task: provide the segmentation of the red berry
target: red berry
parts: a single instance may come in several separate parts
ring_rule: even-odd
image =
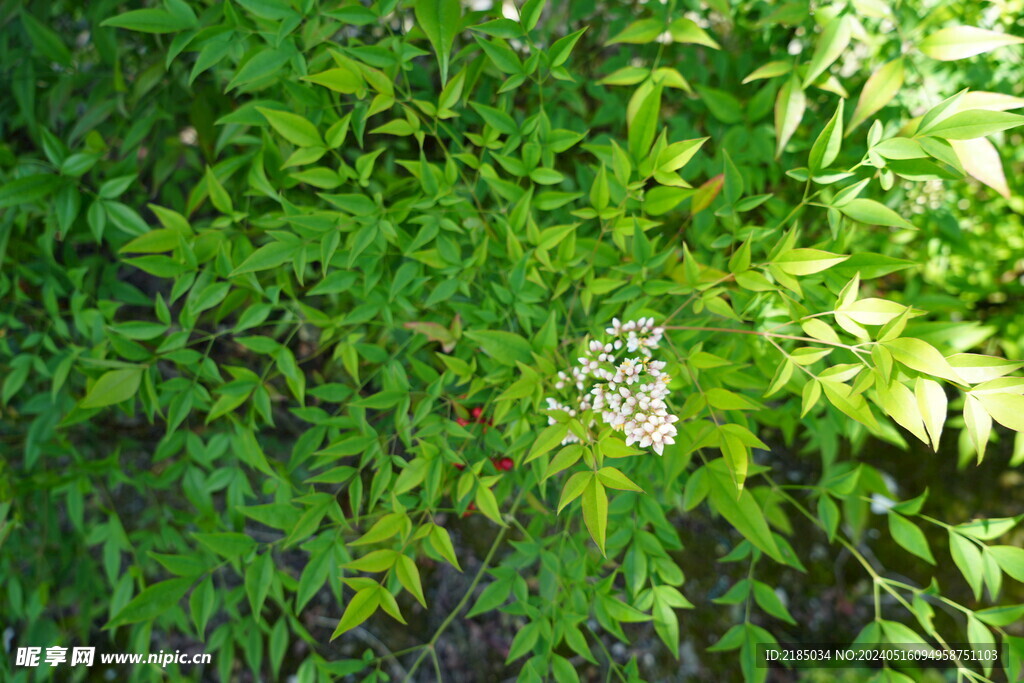
[[[481,416],[483,412],[483,408],[479,407],[474,407],[471,411],[472,418],[476,421],[480,421]]]
[[[460,426],[467,426],[470,422],[466,419],[461,417],[457,417],[455,421]]]
[[[508,457],[504,457],[497,461],[496,465],[497,469],[505,471],[511,471],[514,467],[514,461]]]
[[[463,470],[466,466],[462,463],[453,463],[453,466],[458,470]]]
[[[476,510],[476,506],[474,502],[471,502],[468,507],[466,511],[462,513],[462,517],[467,517],[471,515],[472,511]]]

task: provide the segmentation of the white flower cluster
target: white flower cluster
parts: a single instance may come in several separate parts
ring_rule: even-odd
[[[651,357],[651,350],[657,348],[664,331],[662,327],[655,327],[653,318],[641,318],[636,321],[629,321],[622,324],[617,318],[613,318],[611,326],[606,329],[606,333],[618,337],[626,336],[625,343],[628,352],[633,353],[638,350],[647,357]],[[616,340],[614,347],[617,351],[621,346],[621,340]]]
[[[651,359],[653,349],[657,348],[665,330],[654,325],[653,317],[623,323],[615,318],[605,332],[613,339],[604,343],[594,340],[589,343],[577,366],[568,373],[560,372],[554,387],[561,391],[571,386],[576,389],[575,408],[552,398],[546,398],[549,410],[563,410],[573,417],[584,411],[592,409],[600,414],[603,422],[625,433],[627,446],[636,443],[641,447],[650,447],[661,455],[666,444],[673,444],[677,431],[674,424],[679,418],[669,413],[667,404],[669,376],[663,372],[666,363]],[[624,349],[629,354],[641,353],[636,357],[627,357],[619,361],[615,355]],[[562,444],[580,441],[575,434],[569,433]],[[589,377],[592,385],[588,393],[586,387]],[[549,418],[549,424],[555,424],[554,418]]]

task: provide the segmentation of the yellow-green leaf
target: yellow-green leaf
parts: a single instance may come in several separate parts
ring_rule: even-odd
[[[929,34],[918,46],[921,51],[928,56],[941,61],[952,61],[971,57],[1004,46],[1024,43],[1024,38],[970,26],[952,26]]]
[[[798,78],[793,74],[779,90],[774,108],[775,124],[775,130],[777,139],[775,157],[778,158],[802,120],[806,107],[806,96]]]
[[[303,147],[326,146],[315,126],[308,120],[303,117],[293,113],[269,109],[262,107],[256,107],[257,111],[264,116],[274,129],[284,138],[297,146]]]
[[[593,472],[589,471],[574,473],[566,482],[563,488],[557,509],[557,513],[560,513],[564,507],[581,495],[595,476]]]
[[[948,400],[942,387],[938,382],[924,378],[918,378],[915,385],[915,395],[920,412],[930,437],[933,449],[937,452],[939,442],[947,416]]]
[[[401,585],[414,596],[419,603],[424,607],[426,607],[419,571],[413,559],[405,555],[400,555],[395,566],[395,571]]]
[[[974,446],[979,464],[983,459],[991,431],[992,419],[978,399],[969,394],[965,398],[963,413],[964,420],[970,440]]]
[[[849,255],[840,255],[817,249],[799,248],[784,252],[777,257],[774,264],[785,273],[792,275],[809,275],[823,271],[848,259]]]
[[[488,486],[478,485],[474,500],[479,510],[490,519],[501,526],[505,526],[505,523],[501,516],[500,510],[495,495]]]
[[[912,369],[957,383],[964,384],[963,380],[949,364],[939,351],[923,340],[908,337],[891,340],[883,343],[897,361]]]
[[[837,59],[849,44],[852,33],[852,18],[844,15],[832,19],[826,24],[818,40],[803,83],[803,88],[807,87]]]
[[[379,585],[361,589],[352,597],[347,606],[344,613],[331,637],[332,642],[337,637],[363,623],[375,612],[381,601],[380,591],[383,589]]]
[[[333,91],[345,94],[351,94],[363,91],[365,88],[362,77],[348,68],[337,67],[315,74],[302,77],[302,79],[328,88]]]
[[[904,79],[904,63],[902,57],[886,63],[876,70],[869,78],[862,89],[861,94],[848,127],[849,131],[853,130],[869,117],[891,102],[902,86]]]
[[[81,409],[99,408],[119,403],[133,397],[137,392],[140,385],[144,369],[137,367],[125,369],[112,370],[105,373],[96,381],[80,404]]]
[[[644,492],[641,488],[633,482],[620,471],[613,467],[602,467],[596,474],[598,480],[607,487],[622,490],[638,492]]]

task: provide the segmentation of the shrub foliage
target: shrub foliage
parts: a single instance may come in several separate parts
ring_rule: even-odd
[[[1007,430],[1024,432],[1023,364],[1019,309],[998,306],[1022,287],[1003,277],[1021,249],[1020,217],[1000,157],[1019,162],[1019,52],[1012,1],[1002,14],[969,2],[766,3],[756,0],[624,4],[530,0],[479,10],[455,0],[167,0],[131,10],[114,2],[0,3],[0,128],[0,437],[5,458],[0,486],[0,611],[13,619],[16,644],[100,643],[145,652],[176,642],[200,643],[215,656],[210,675],[387,680],[396,661],[412,679],[442,668],[435,647],[454,621],[500,611],[516,622],[506,661],[520,680],[574,681],[590,665],[626,681],[659,676],[610,647],[650,628],[676,658],[688,615],[717,610],[731,623],[711,649],[751,681],[765,678],[755,663],[755,644],[805,638],[771,582],[849,554],[870,589],[860,642],[1004,644],[1011,678],[1024,660],[1023,606],[1005,598],[1024,577],[1024,552],[1014,540],[1017,517],[953,517],[925,490],[902,494],[885,469],[861,458],[881,441],[909,450],[926,470],[943,442],[978,463]],[[408,650],[337,647],[386,622],[425,613],[437,617]],[[716,596],[689,593],[684,571],[719,570],[729,583]],[[464,592],[438,616],[438,577],[465,570]],[[831,553],[811,557],[795,522],[813,527]],[[724,540],[683,547],[682,523]],[[891,539],[903,552],[887,567],[871,551]],[[962,677],[987,681],[993,667],[963,660]],[[131,675],[157,679],[161,670],[138,667]],[[950,559],[957,570],[930,581]]]

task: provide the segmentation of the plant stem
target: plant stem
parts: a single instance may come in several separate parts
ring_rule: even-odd
[[[674,325],[676,326],[665,326],[664,329],[673,330],[681,330],[743,334],[752,335],[770,338],[794,340],[817,344],[821,344],[845,349],[855,353],[859,351],[856,347],[838,342],[832,342],[804,336],[783,334],[757,330],[747,330],[731,328],[700,326]]]
[[[464,608],[472,596],[476,587],[482,579],[485,572],[489,567],[498,548],[502,543],[510,527],[502,527],[488,551],[481,565],[469,587],[463,597],[438,628],[428,642],[422,646],[422,652],[410,668],[404,680],[410,681],[413,675],[421,664],[428,653],[433,651],[440,637]],[[508,514],[514,514],[522,496],[521,491],[511,506]]]

